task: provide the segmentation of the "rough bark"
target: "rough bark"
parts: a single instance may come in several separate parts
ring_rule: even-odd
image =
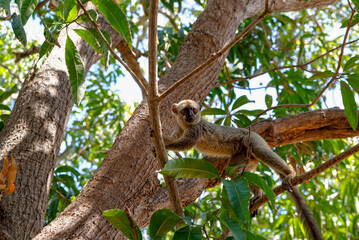
[[[35,236],[43,227],[47,204],[48,195],[53,176],[53,172],[61,143],[63,139],[65,129],[73,104],[71,89],[64,57],[64,50],[67,33],[63,31],[58,40],[62,48],[55,47],[42,67],[29,81],[25,82],[19,94],[11,114],[4,128],[0,134],[0,159],[11,154],[15,157],[18,167],[17,177],[15,182],[16,190],[12,195],[3,195],[0,203],[0,239],[29,239]],[[69,30],[71,38],[75,43],[83,61],[86,73],[89,69],[100,57],[83,41]],[[119,42],[119,37],[112,39],[115,44]]]
[[[36,239],[116,239],[122,235],[102,218],[102,211],[114,208],[125,209],[127,206],[131,210],[135,220],[142,227],[148,224],[150,215],[158,209],[164,207],[170,207],[168,197],[158,181],[156,172],[158,165],[151,152],[152,143],[149,134],[149,125],[147,104],[143,101],[137,109],[117,139],[98,170],[90,181],[85,187],[75,201],[48,226],[43,229]],[[229,1],[213,0],[208,2],[207,7],[194,24],[192,30],[184,42],[179,55],[173,67],[161,81],[161,89],[166,89],[176,81],[190,72],[193,68],[206,59],[213,53],[221,48],[234,37],[237,28],[243,19],[259,13],[264,7],[264,1]],[[170,95],[164,102],[161,107],[164,130],[167,134],[174,122],[169,115],[169,107],[170,103],[186,98],[201,100],[206,96],[215,83],[224,60],[224,56]],[[325,6],[334,2],[332,1],[278,1],[281,5],[277,4],[274,8],[283,11],[290,10],[298,10],[299,3],[306,2],[304,7],[317,6]],[[192,186],[193,191],[201,192],[205,186]],[[188,185],[181,184],[182,193]],[[188,201],[193,198],[189,196]]]

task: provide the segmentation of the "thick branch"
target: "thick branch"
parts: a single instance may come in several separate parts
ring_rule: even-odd
[[[141,69],[139,63],[137,62],[137,58],[134,54],[129,47],[129,46],[125,40],[125,39],[122,38],[122,39],[118,45],[116,46],[117,50],[121,53],[121,56],[124,60],[128,66],[140,80],[141,82],[140,84],[147,82],[141,71]],[[145,99],[145,97],[147,96],[143,95],[143,99]]]
[[[359,144],[356,145],[323,163],[317,167],[311,170],[300,176],[295,177],[291,181],[291,183],[293,187],[310,180],[329,168],[335,165],[356,153],[359,152]],[[268,196],[264,195],[256,201],[250,209],[250,212],[253,212],[265,203],[269,201]],[[286,189],[282,184],[274,189],[273,190],[276,196],[286,191]]]
[[[269,144],[272,147],[304,141],[313,141],[323,139],[348,138],[351,137],[359,136],[359,130],[353,131],[353,130],[348,123],[343,109],[334,108],[334,109],[311,111],[275,120],[268,120],[257,123],[251,126],[252,131],[259,133]],[[215,186],[221,180],[197,179],[185,179],[179,186],[182,198],[185,202],[185,205],[191,204],[202,192],[203,189]],[[224,176],[224,171],[227,166],[228,159],[222,158],[205,157],[204,159],[214,164],[222,176]],[[163,195],[163,193],[159,193],[155,198]]]

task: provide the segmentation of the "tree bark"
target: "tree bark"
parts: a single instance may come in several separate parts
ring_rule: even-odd
[[[110,225],[102,216],[102,211],[115,208],[123,209],[127,207],[131,210],[136,222],[142,227],[148,224],[151,214],[160,208],[170,207],[168,197],[158,181],[156,171],[159,167],[151,152],[152,143],[149,134],[149,124],[147,102],[142,102],[124,128],[98,170],[73,203],[67,208],[38,235],[35,239],[118,239],[122,235]],[[184,41],[179,55],[173,67],[160,82],[160,89],[166,89],[180,78],[184,76],[215,52],[219,50],[234,37],[238,26],[244,19],[259,13],[264,7],[264,1],[229,1],[213,0],[208,2],[206,8],[194,24],[190,33]],[[174,123],[174,119],[170,117],[169,104],[185,98],[190,98],[196,100],[202,100],[209,92],[216,82],[218,74],[224,63],[225,55],[195,77],[179,88],[168,97],[161,106],[162,119],[165,133],[169,132]],[[291,1],[278,1],[273,8],[280,11],[295,10],[303,8],[325,6],[338,1],[311,1],[293,0]],[[201,185],[192,186],[192,191],[201,192],[205,186]],[[183,184],[179,181],[183,195],[188,185]],[[193,200],[193,196],[183,198],[184,202]],[[306,5],[301,5],[303,1]]]
[[[72,95],[64,55],[66,36],[66,31],[62,31],[58,40],[62,48],[55,47],[39,71],[27,81],[23,85],[10,116],[4,128],[0,134],[0,160],[12,154],[16,160],[18,168],[15,184],[16,188],[12,195],[3,195],[0,202],[0,239],[31,239],[43,228],[49,193],[56,161],[73,104]],[[91,47],[76,34],[70,31],[71,38],[76,45],[83,61],[86,74],[89,69],[100,57]],[[113,32],[113,44],[118,44],[120,37]],[[110,32],[109,24],[104,24],[104,18],[99,19]]]

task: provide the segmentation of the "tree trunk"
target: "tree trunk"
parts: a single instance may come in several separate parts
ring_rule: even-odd
[[[64,55],[66,36],[66,31],[63,31],[58,40],[62,48],[55,47],[44,64],[38,72],[27,81],[23,85],[10,116],[4,128],[0,134],[0,160],[12,154],[16,160],[18,168],[15,184],[16,188],[12,195],[3,195],[0,202],[0,239],[29,239],[35,236],[43,228],[48,196],[52,180],[54,168],[64,134],[65,128],[69,118],[73,104],[72,95]],[[86,73],[93,64],[100,58],[88,44],[80,39],[78,35],[70,32],[70,36],[76,45],[83,61]],[[115,45],[121,40],[118,34],[111,34],[115,36],[112,41]],[[105,19],[101,18],[100,21],[108,28],[108,24],[103,23]]]
[[[113,239],[118,238],[122,235],[110,225],[102,216],[102,211],[115,208],[124,209],[129,207],[135,220],[141,228],[148,224],[151,214],[160,208],[171,207],[166,193],[157,180],[158,163],[151,153],[152,142],[149,133],[149,124],[147,102],[142,102],[124,128],[98,170],[73,203],[68,207],[38,235],[35,239]],[[228,42],[233,39],[239,24],[246,18],[257,14],[264,9],[264,1],[229,1],[213,0],[208,2],[207,7],[194,24],[192,30],[185,40],[173,67],[160,82],[160,89],[165,89],[184,76],[214,53],[220,49]],[[201,100],[207,95],[215,83],[224,61],[225,55],[169,96],[161,106],[163,124],[165,133],[169,132],[174,123],[174,119],[170,117],[170,103],[186,98]],[[334,0],[324,1],[312,1],[292,0],[290,1],[277,1],[274,9],[282,11],[298,10],[303,8],[325,6],[338,1]],[[201,192],[205,186],[192,186],[194,191]],[[193,196],[184,198],[184,202],[193,200]],[[186,187],[180,184],[182,192]]]

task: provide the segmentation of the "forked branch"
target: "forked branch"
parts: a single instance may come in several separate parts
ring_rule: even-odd
[[[268,0],[266,0],[265,3],[265,9],[261,15],[259,16],[249,25],[234,39],[218,52],[213,54],[212,57],[208,58],[208,59],[193,70],[191,72],[175,83],[158,97],[158,101],[162,101],[165,98],[180,86],[189,80],[201,71],[207,67],[216,60],[220,58],[247,34],[255,26],[266,16],[271,13],[271,10],[268,3]],[[275,1],[273,1],[272,4],[273,5]]]
[[[110,52],[119,63],[128,71],[139,86],[141,89],[143,96],[147,96],[148,94],[148,90],[149,86],[147,81],[145,81],[141,78],[138,77],[134,72],[114,51],[104,36],[99,28],[99,27],[91,17],[85,7],[80,0],[77,0],[77,2],[80,6],[86,16],[90,21],[93,26]]]

